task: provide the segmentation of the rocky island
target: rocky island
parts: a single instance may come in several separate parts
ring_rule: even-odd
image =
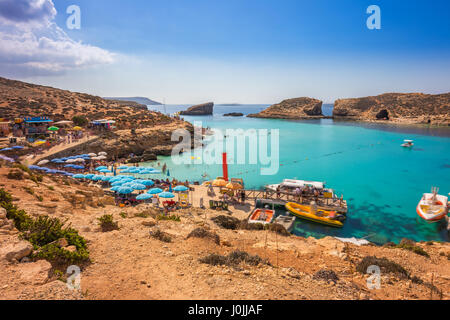
[[[248,117],[259,118],[291,119],[301,120],[302,119],[312,119],[323,118],[322,109],[322,101],[315,99],[307,97],[297,98],[289,99],[285,100],[278,104],[273,105],[259,113],[255,114],[249,114]]]
[[[245,114],[242,113],[234,112],[230,113],[223,114],[225,115],[223,116],[230,117],[241,117]]]
[[[340,99],[335,102],[333,113],[333,119],[339,119],[365,121],[387,121],[395,123],[416,124],[450,125],[450,93],[432,95],[420,93],[387,93],[382,95],[359,98]]]
[[[193,106],[189,108],[185,111],[181,111],[180,114],[181,115],[199,116],[202,115],[212,115],[213,113],[214,102],[210,102],[198,105]]]

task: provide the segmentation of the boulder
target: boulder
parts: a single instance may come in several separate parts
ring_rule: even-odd
[[[21,264],[19,266],[18,273],[21,281],[27,284],[40,285],[46,283],[49,279],[49,274],[52,267],[50,263],[45,260],[38,260],[40,261]]]
[[[193,106],[189,108],[185,111],[181,111],[180,114],[181,115],[189,115],[193,116],[208,115],[212,115],[213,113],[214,102],[210,102],[208,103],[202,104]]]
[[[33,247],[29,242],[25,241],[21,241],[14,244],[10,244],[0,249],[0,256],[8,261],[12,262],[13,261],[18,261],[32,253]]]

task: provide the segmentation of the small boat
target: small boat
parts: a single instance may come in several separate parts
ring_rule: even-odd
[[[256,208],[252,213],[249,218],[249,223],[254,223],[269,224],[273,221],[274,215],[274,210],[262,209]]]
[[[401,146],[406,148],[410,148],[414,146],[413,140],[404,140],[404,142]]]
[[[287,215],[280,215],[275,219],[274,223],[282,225],[288,232],[291,232],[294,226],[295,220],[296,219],[295,216]]]
[[[320,209],[319,210],[314,202],[310,205],[303,205],[291,202],[290,202],[285,205],[287,209],[290,213],[299,218],[304,219],[315,222],[330,226],[337,227],[343,227],[343,221],[345,220],[345,216],[337,213],[336,211],[329,211]]]
[[[438,194],[438,189],[433,187],[431,193],[425,193],[421,199],[416,209],[418,215],[422,218],[427,221],[434,222],[438,221],[444,218],[448,213],[448,197]]]

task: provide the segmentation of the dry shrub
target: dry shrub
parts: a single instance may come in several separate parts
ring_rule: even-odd
[[[172,239],[169,234],[168,234],[164,232],[159,229],[155,229],[155,230],[150,231],[150,236],[161,241],[169,243],[173,240]]]
[[[227,256],[220,255],[216,254],[211,254],[198,260],[202,263],[208,264],[216,266],[217,265],[236,266],[243,262],[249,265],[256,266],[262,264],[270,265],[266,259],[263,259],[257,255],[251,255],[245,251],[235,250]]]
[[[322,269],[315,273],[313,277],[314,280],[324,280],[328,282],[332,282],[336,283],[339,279],[336,273],[332,270],[326,270]]]
[[[367,273],[368,266],[374,265],[378,266],[383,273],[390,273],[395,274],[403,278],[409,278],[409,273],[400,265],[383,257],[384,258],[378,258],[374,256],[366,256],[356,267],[357,271],[364,274]]]
[[[208,238],[212,240],[218,245],[220,244],[220,238],[218,235],[203,228],[196,228],[186,237],[189,238],[193,237],[200,238]]]
[[[233,217],[222,215],[210,219],[214,222],[219,226],[223,228],[228,229],[235,230],[239,228],[241,221],[238,219]]]

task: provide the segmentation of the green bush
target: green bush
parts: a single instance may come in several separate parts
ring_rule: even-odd
[[[0,206],[7,210],[7,218],[13,220],[16,228],[22,232],[21,237],[31,243],[36,251],[32,256],[34,258],[45,259],[52,263],[65,265],[77,263],[84,263],[89,261],[89,254],[86,241],[83,237],[79,235],[77,230],[73,229],[70,225],[67,226],[57,218],[51,218],[47,216],[40,216],[36,218],[30,217],[24,210],[20,210],[13,204],[11,195],[3,189],[0,189]],[[75,246],[77,250],[72,252],[60,247],[53,242],[64,237],[70,246]]]
[[[86,117],[82,116],[74,116],[72,119],[73,123],[77,126],[78,126],[82,127],[87,125],[88,123],[88,121]]]
[[[156,217],[158,221],[159,220],[174,221],[179,222],[181,221],[180,217],[176,215],[167,215],[161,214]]]
[[[96,220],[99,220],[100,226],[103,232],[107,232],[120,229],[119,228],[118,223],[114,221],[113,216],[111,215],[106,214]]]
[[[13,169],[12,171],[11,169],[7,175],[7,178],[13,180],[22,180],[24,179],[24,175],[23,171],[17,170],[18,169]]]

